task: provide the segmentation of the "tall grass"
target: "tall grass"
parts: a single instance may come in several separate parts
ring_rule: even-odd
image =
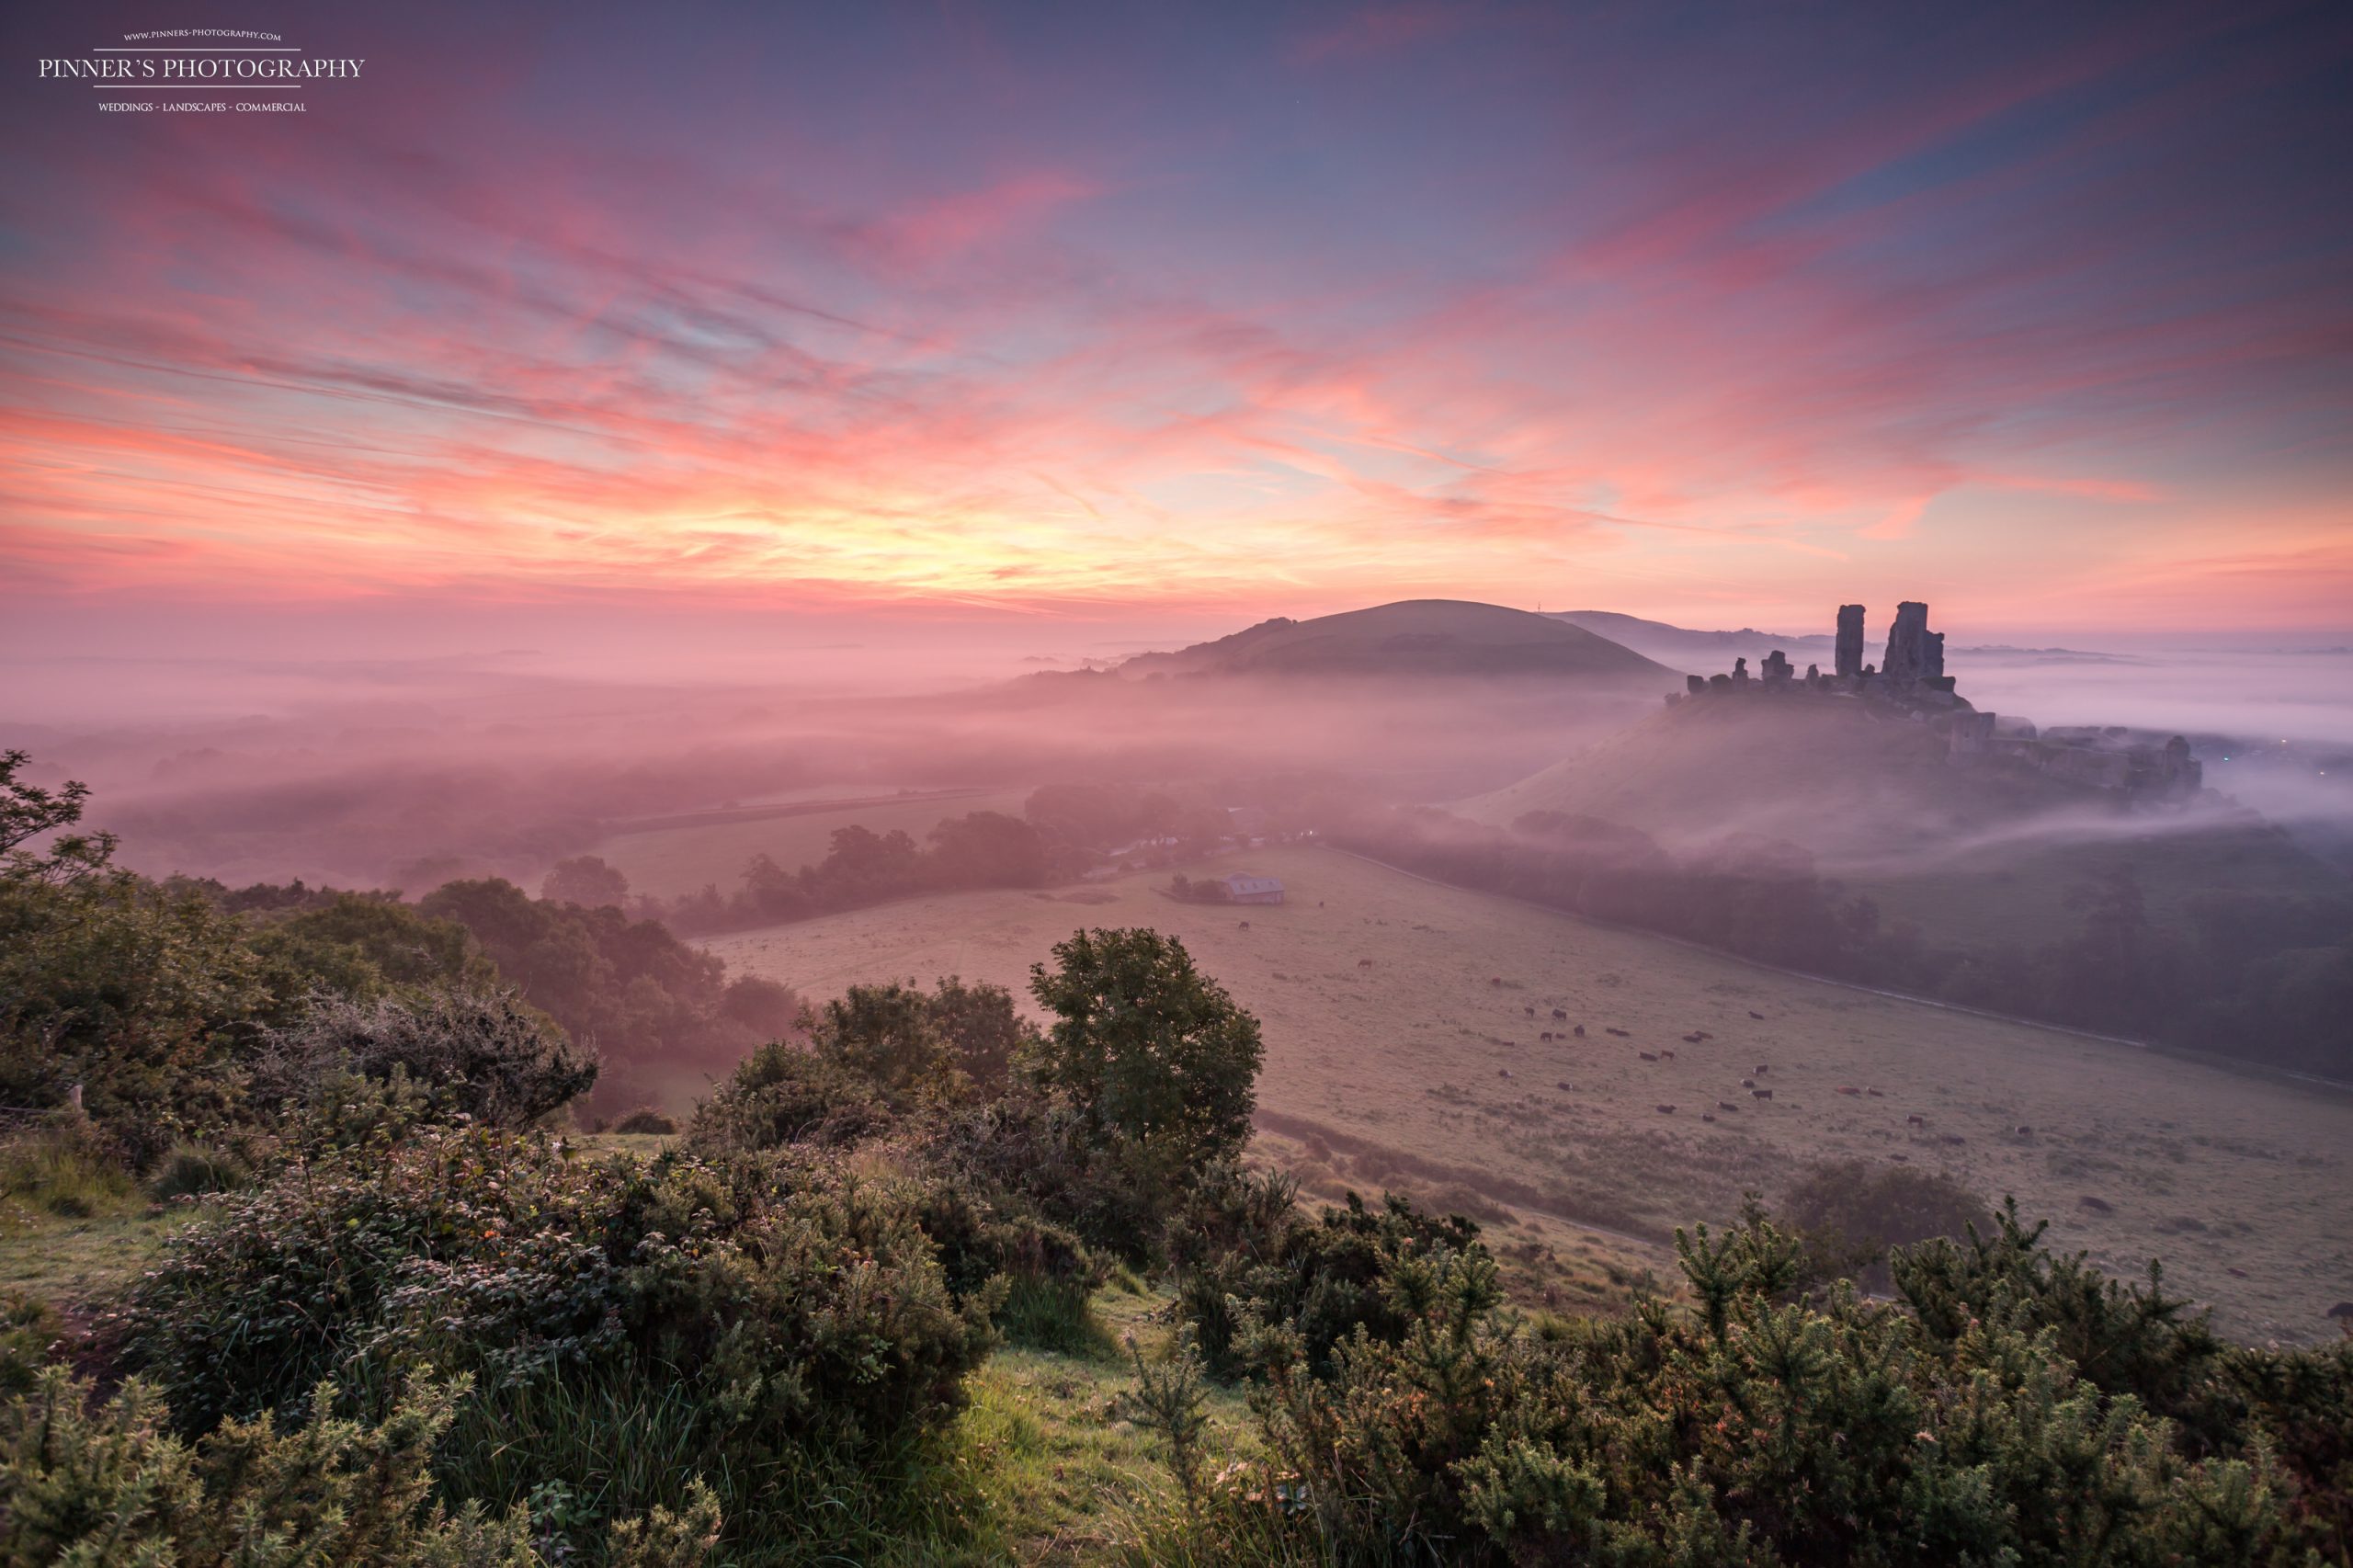
[[[480,1389],[460,1411],[435,1461],[444,1494],[455,1504],[479,1498],[493,1515],[528,1500],[537,1517],[574,1521],[580,1546],[600,1538],[604,1521],[636,1515],[656,1505],[678,1509],[699,1477],[716,1494],[725,1521],[720,1559],[733,1568],[767,1568],[773,1564],[940,1562],[972,1533],[980,1506],[938,1437],[856,1455],[819,1440],[760,1453],[729,1441],[727,1414],[678,1383],[654,1385],[642,1378],[606,1371],[574,1372]],[[549,1476],[569,1478],[551,1488]]]
[[[138,1186],[118,1162],[96,1147],[78,1127],[60,1123],[22,1131],[0,1141],[0,1196],[39,1211],[62,1218],[79,1219],[117,1212],[134,1205],[139,1199]]]

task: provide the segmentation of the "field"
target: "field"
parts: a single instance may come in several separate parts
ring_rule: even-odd
[[[1442,887],[1330,850],[1282,848],[1217,863],[1284,879],[1290,903],[1246,909],[1175,903],[1142,874],[1067,892],[945,894],[710,940],[731,969],[770,975],[816,996],[863,980],[956,974],[1019,987],[1051,945],[1079,926],[1148,924],[1183,937],[1199,962],[1267,1024],[1261,1119],[1310,1183],[1464,1188],[1571,1239],[1614,1230],[1657,1241],[1680,1223],[1729,1217],[1747,1188],[1773,1195],[1813,1161],[1858,1155],[1945,1170],[1994,1199],[2013,1193],[2062,1247],[2085,1249],[2111,1271],[2138,1275],[2158,1256],[2173,1286],[2215,1304],[2222,1327],[2245,1337],[2311,1341],[2335,1333],[2325,1311],[2353,1294],[2353,1100],[2115,1045],[1816,983],[1483,894]],[[1752,1099],[1745,1076],[1774,1091],[1770,1102]]]
[[[901,828],[920,843],[942,819],[983,811],[1019,815],[1029,790],[953,790],[858,796],[846,789],[827,799],[751,805],[663,820],[661,824],[611,835],[590,850],[626,873],[633,892],[675,898],[715,883],[724,894],[735,891],[746,863],[763,852],[789,870],[824,858],[835,829],[859,824],[880,835]]]

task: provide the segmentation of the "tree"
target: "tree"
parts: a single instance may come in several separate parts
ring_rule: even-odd
[[[107,871],[118,840],[113,834],[67,834],[53,840],[46,857],[22,847],[33,840],[79,823],[89,790],[85,784],[69,780],[54,792],[24,780],[18,775],[30,759],[28,752],[12,749],[0,754],[0,874],[14,880],[68,881]]]
[[[931,999],[917,988],[893,982],[889,984],[853,986],[841,997],[825,1002],[817,1018],[813,1036],[818,1052],[865,1076],[894,1105],[905,1105],[947,1084],[952,1074],[949,1049],[933,1015]]]
[[[966,985],[958,975],[938,980],[930,1005],[934,1021],[943,1035],[955,1063],[982,1091],[994,1096],[1007,1087],[1015,1061],[1034,1044],[1037,1030],[1019,1017],[1012,995],[1006,988],[983,983]]]
[[[1032,965],[1031,993],[1057,1019],[1030,1057],[1031,1074],[1042,1085],[1069,1094],[1103,1142],[1126,1145],[1164,1176],[1188,1175],[1218,1157],[1237,1151],[1249,1135],[1256,1078],[1264,1055],[1259,1025],[1222,987],[1199,973],[1181,941],[1145,928],[1081,930],[1052,949],[1059,968]]]
[[[630,885],[625,874],[597,856],[579,856],[557,862],[542,881],[541,898],[551,902],[578,904],[585,907],[622,906],[628,899]]]

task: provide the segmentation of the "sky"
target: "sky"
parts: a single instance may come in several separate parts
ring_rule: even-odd
[[[929,636],[1077,652],[1413,597],[1624,611],[1694,625],[1824,630],[1836,603],[1926,597],[1961,639],[2059,635],[2293,644],[2353,639],[2353,10],[2320,5],[1307,5],[270,6],[24,5],[0,28],[0,641],[85,651],[697,646],[746,631],[820,662],[844,640]],[[308,85],[301,114],[102,112],[92,83],[37,79],[38,62],[191,24],[278,31],[308,58],[364,58],[360,79]]]

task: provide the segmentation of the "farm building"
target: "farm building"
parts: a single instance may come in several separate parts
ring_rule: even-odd
[[[1284,902],[1284,887],[1279,880],[1237,873],[1222,879],[1231,903],[1251,904],[1279,904]]]

